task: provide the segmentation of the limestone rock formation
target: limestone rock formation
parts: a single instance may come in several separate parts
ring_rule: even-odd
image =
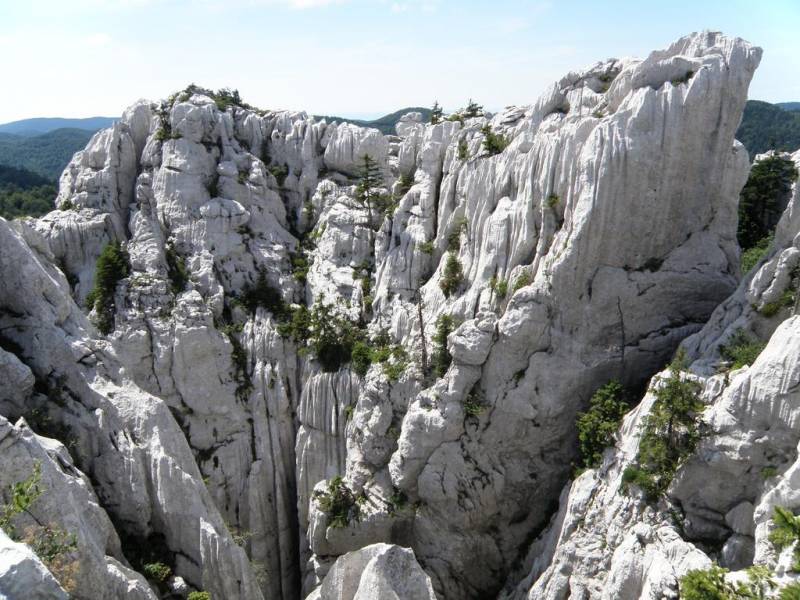
[[[136,547],[158,550],[159,557],[190,589],[210,591],[213,598],[492,598],[507,582],[506,593],[559,598],[572,585],[562,566],[576,574],[573,593],[593,594],[611,581],[620,598],[674,589],[675,575],[709,559],[612,483],[589,471],[562,492],[575,457],[574,419],[595,389],[613,378],[640,388],[664,366],[681,340],[700,364],[712,361],[737,318],[749,322],[761,302],[773,302],[796,261],[787,241],[797,232],[795,208],[776,236],[787,253],[738,288],[737,198],[748,172],[747,152],[733,138],[761,50],[737,38],[706,32],[690,35],[644,59],[608,60],[560,79],[534,105],[509,108],[491,118],[479,113],[457,114],[434,125],[407,114],[397,126],[397,135],[315,119],[301,112],[260,111],[229,95],[191,86],[165,101],[135,103],[112,128],[96,134],[62,174],[56,210],[40,219],[0,222],[0,412],[20,445],[53,468],[48,482],[54,489],[77,490],[93,507],[91,523],[76,521],[74,506],[41,504],[46,517],[68,530],[79,525],[87,580],[121,598],[118,585],[127,585],[132,598],[154,596],[138,572],[155,557],[137,556]],[[674,484],[697,531],[732,531],[731,564],[743,562],[760,532],[748,523],[753,494],[712,505],[694,500],[693,471]],[[622,547],[613,568],[586,571],[574,553],[589,553],[576,511],[592,507],[603,527],[616,527],[613,548]],[[779,328],[765,374],[789,357],[792,321]],[[634,454],[636,422],[647,411],[650,395],[626,422],[623,441]],[[14,460],[14,483],[30,469],[34,455]],[[653,541],[650,554],[634,560],[633,544]],[[790,380],[770,377],[773,393]],[[531,548],[530,541],[550,521],[550,526]]]

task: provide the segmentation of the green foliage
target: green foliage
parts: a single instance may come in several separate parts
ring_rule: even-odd
[[[694,570],[690,571],[680,579],[680,596],[681,600],[731,600],[731,595],[733,592],[731,585],[726,582],[724,576],[729,571],[716,565],[707,570]]]
[[[410,173],[405,174],[401,174],[398,180],[400,187],[399,193],[400,197],[410,190],[414,183],[414,174]]]
[[[29,545],[37,556],[48,566],[58,562],[61,557],[74,551],[77,547],[77,539],[75,535],[67,532],[56,527],[48,526],[44,526],[35,528],[35,534],[23,537],[22,541]]]
[[[353,521],[360,521],[360,510],[356,497],[339,475],[329,481],[327,491],[315,490],[314,495],[319,507],[328,516],[328,526],[335,528],[344,528]]]
[[[230,107],[237,107],[252,110],[256,110],[254,107],[244,102],[241,98],[238,90],[229,88],[221,88],[216,91],[196,85],[192,83],[174,97],[183,100],[188,100],[191,95],[198,94],[207,96],[214,100],[218,110],[225,111]]]
[[[748,179],[740,195],[739,214],[739,222],[737,236],[740,246],[745,250],[755,247],[771,234],[784,208],[782,200],[788,197],[792,183],[798,176],[798,172],[792,161],[777,154],[773,154],[753,165]]]
[[[529,270],[525,270],[516,278],[513,285],[512,292],[515,292],[524,287],[530,284],[532,280]]]
[[[265,308],[279,320],[283,319],[286,315],[288,310],[283,300],[281,293],[268,282],[265,269],[260,268],[256,280],[254,284],[246,283],[243,287],[240,297],[241,304],[253,315],[259,307]]]
[[[381,364],[385,375],[390,382],[396,382],[408,366],[408,356],[406,351],[402,346],[392,343],[389,335],[385,332],[381,332],[370,340],[359,339],[354,343],[351,355],[351,368],[362,377],[366,374],[371,364]]]
[[[745,106],[741,123],[736,133],[736,139],[740,140],[746,147],[752,159],[758,154],[773,150],[792,152],[800,148],[800,112],[786,110],[773,104],[759,101],[749,100]]]
[[[302,247],[299,253],[290,254],[290,258],[292,267],[292,274],[295,280],[302,284],[305,284],[309,270],[310,270],[311,264],[303,248]]]
[[[379,165],[366,153],[361,159],[359,182],[356,188],[356,201],[367,210],[370,228],[375,227],[374,213],[378,212],[382,215],[393,211],[394,205],[390,196],[381,192],[380,189],[384,184],[383,176]]]
[[[38,217],[45,214],[53,209],[53,201],[57,194],[56,186],[49,180],[31,171],[0,165],[0,217],[8,219],[26,216]],[[67,210],[67,202],[62,203],[61,210]]]
[[[769,234],[757,242],[750,248],[742,252],[741,257],[740,270],[743,276],[751,270],[767,255],[773,240],[773,235]]]
[[[474,387],[461,404],[464,409],[465,417],[477,417],[485,410],[486,406],[482,400],[479,391]]]
[[[495,293],[498,299],[504,299],[508,292],[508,280],[498,280],[495,275],[490,281],[490,287]]]
[[[456,251],[460,249],[461,242],[460,241],[461,235],[466,231],[468,223],[466,218],[461,218],[456,222],[453,230],[448,234],[448,250],[452,251]]]
[[[560,197],[556,194],[550,194],[547,198],[546,203],[548,207],[548,208],[555,209],[558,205],[560,201]]]
[[[187,600],[212,600],[211,593],[204,591],[193,591],[188,594]]]
[[[469,149],[466,141],[463,137],[459,139],[457,150],[457,158],[463,161],[469,159]]]
[[[107,244],[103,249],[96,263],[94,287],[87,296],[86,301],[88,307],[94,309],[96,314],[95,323],[99,330],[104,334],[108,334],[113,330],[115,309],[115,291],[118,283],[130,274],[129,258],[127,251],[123,250],[119,242],[115,241]]]
[[[267,170],[274,176],[279,187],[282,187],[289,172],[289,168],[285,165],[271,165]]]
[[[769,541],[780,551],[796,543],[800,538],[800,517],[795,516],[790,510],[780,506],[775,506],[772,522],[773,528],[768,537]]]
[[[585,468],[595,468],[600,465],[604,450],[612,445],[616,433],[629,406],[622,387],[618,381],[612,381],[597,390],[590,400],[589,409],[585,412],[579,413],[576,425],[578,433],[578,441],[581,466]]]
[[[726,344],[720,347],[719,352],[721,357],[725,360],[731,363],[730,368],[735,370],[747,365],[752,365],[763,350],[766,344],[751,338],[740,328],[731,336]]]
[[[766,466],[761,469],[760,473],[762,478],[766,480],[777,475],[778,471],[776,467],[770,466]]]
[[[484,136],[483,145],[486,152],[486,156],[492,156],[500,153],[509,145],[510,141],[502,134],[496,134],[488,123],[481,128],[481,132]]]
[[[305,338],[305,345],[300,349],[301,353],[311,353],[320,364],[324,372],[335,372],[351,360],[353,349],[356,341],[363,339],[363,331],[357,328],[355,324],[335,311],[333,307],[318,300],[303,318],[308,329],[300,334],[301,339]],[[294,328],[295,322],[293,315],[292,325]]]
[[[464,118],[472,118],[482,116],[484,115],[483,106],[477,104],[470,98],[466,107],[460,112]]]
[[[794,582],[786,585],[780,591],[779,600],[800,600],[800,582]]]
[[[11,486],[11,500],[9,504],[5,504],[0,511],[0,527],[13,539],[19,539],[18,535],[12,521],[14,517],[20,514],[25,513],[29,514],[30,508],[43,492],[41,485],[41,463],[37,461],[34,464],[32,474],[26,479],[16,483]]]
[[[629,466],[623,474],[623,488],[627,489],[631,485],[639,486],[650,501],[654,501],[665,492],[681,462],[693,452],[700,437],[699,426],[699,417],[704,407],[699,398],[700,387],[698,383],[681,377],[681,371],[685,366],[685,353],[679,352],[670,366],[670,375],[660,383],[655,393],[656,399],[652,407],[650,415],[645,419],[635,466]]]
[[[162,584],[166,582],[172,574],[172,569],[166,564],[159,562],[151,563],[143,565],[142,571],[146,578],[151,581],[155,582],[158,584]]]
[[[417,247],[418,247],[420,251],[431,256],[435,250],[433,241],[427,241],[425,242],[419,243]]]
[[[439,284],[444,294],[448,297],[458,290],[464,279],[463,268],[455,252],[448,253],[442,277]]]
[[[438,377],[443,377],[447,371],[451,363],[452,359],[447,347],[447,337],[455,328],[455,320],[451,315],[443,314],[437,319],[435,332],[432,337],[433,349],[431,356],[431,367],[434,374]]]
[[[432,124],[438,124],[442,119],[443,115],[443,111],[437,100],[435,101],[433,106],[430,111],[430,115],[429,122]]]
[[[167,266],[167,272],[171,283],[170,287],[173,294],[177,295],[184,291],[189,280],[189,274],[184,261],[183,257],[178,254],[173,245],[168,244],[165,249],[165,254]]]
[[[37,184],[17,182],[17,186],[23,190],[47,184],[54,184],[75,153],[85,148],[95,131],[75,128],[61,128],[40,135],[24,136],[0,133],[0,165],[26,170],[42,177],[46,180]],[[2,179],[2,168],[0,168],[0,179]]]

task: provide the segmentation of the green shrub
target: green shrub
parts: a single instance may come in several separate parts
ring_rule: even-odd
[[[468,224],[467,218],[462,218],[457,221],[456,222],[454,227],[448,236],[448,250],[452,251],[456,251],[460,249],[461,243],[460,241],[462,233],[466,232]]]
[[[486,407],[485,403],[481,399],[479,392],[474,388],[467,396],[462,403],[466,417],[476,417],[484,411]]]
[[[738,369],[746,365],[752,365],[763,350],[766,344],[750,338],[741,328],[730,337],[727,343],[719,348],[719,354],[725,360],[730,362],[732,370]]]
[[[128,253],[121,246],[119,242],[111,242],[104,247],[96,263],[94,287],[87,296],[86,301],[88,307],[95,310],[96,314],[95,324],[103,334],[108,334],[113,330],[115,310],[115,293],[117,285],[120,281],[129,275],[130,271]]]
[[[680,579],[680,596],[681,600],[730,600],[734,591],[731,585],[725,581],[724,575],[729,571],[728,570],[715,565],[707,570],[694,570],[690,571]]]
[[[187,600],[212,600],[210,593],[205,591],[193,591],[188,594]]]
[[[581,466],[585,468],[595,468],[600,465],[604,450],[613,444],[615,435],[618,430],[624,416],[629,408],[622,386],[617,381],[612,381],[598,389],[591,398],[589,408],[585,413],[579,413],[576,424],[578,433],[578,443]]]
[[[147,579],[160,584],[164,583],[172,574],[172,569],[166,564],[159,562],[154,563],[150,563],[143,565],[143,573]]]
[[[777,475],[778,471],[776,467],[772,466],[766,466],[761,469],[760,473],[762,478],[766,480],[773,477]]]
[[[268,168],[269,172],[273,175],[276,180],[278,186],[282,187],[289,172],[289,168],[285,165],[273,165]]]
[[[463,161],[469,159],[469,150],[468,145],[465,139],[461,138],[458,143],[457,152],[457,158]]]
[[[434,245],[433,241],[427,241],[418,244],[419,250],[425,254],[432,255],[434,251]]]
[[[439,283],[440,287],[446,296],[448,297],[458,290],[464,279],[463,272],[463,268],[455,252],[450,251],[448,254],[442,278]]]
[[[560,197],[556,194],[550,194],[547,198],[546,203],[549,209],[555,209],[558,205],[560,201]]]
[[[354,343],[351,355],[351,368],[361,376],[365,376],[371,364],[381,364],[385,375],[390,382],[396,382],[408,366],[408,354],[402,346],[391,343],[390,338],[385,332],[374,337],[370,342],[363,340],[358,340]]]
[[[483,145],[487,156],[492,156],[500,153],[509,145],[510,141],[502,134],[498,134],[494,132],[489,124],[487,124],[481,128],[481,132],[484,136]]]
[[[360,510],[356,497],[339,475],[329,481],[327,491],[315,490],[314,495],[319,507],[328,517],[328,526],[335,528],[344,528],[352,522],[360,520]]]
[[[401,196],[410,190],[414,183],[414,175],[410,173],[406,174],[401,174],[398,180],[400,185],[400,190],[399,192]]]
[[[173,294],[177,295],[184,291],[189,280],[189,275],[184,259],[180,256],[172,245],[168,244],[165,249],[165,254],[167,266],[167,271],[171,284],[171,290]]]
[[[750,248],[742,252],[740,268],[742,275],[746,274],[754,268],[768,253],[773,240],[773,235],[770,234],[757,242]]]
[[[508,290],[508,280],[498,280],[495,276],[490,281],[490,287],[496,294],[498,299],[503,299],[506,297]]]
[[[800,582],[792,582],[783,587],[780,591],[779,600],[800,600]]]
[[[310,269],[311,265],[304,250],[302,250],[298,253],[294,253],[290,255],[290,257],[292,268],[292,274],[295,280],[302,284],[306,283],[308,273]]]
[[[258,307],[262,307],[269,311],[279,320],[283,319],[286,315],[287,308],[283,300],[281,293],[268,282],[265,269],[261,268],[254,284],[246,283],[239,298],[242,304],[253,315]]]
[[[472,118],[476,117],[483,116],[484,112],[483,110],[483,106],[477,104],[470,98],[466,107],[461,112],[464,118]]]
[[[30,477],[11,486],[11,500],[9,504],[3,505],[0,511],[0,526],[7,534],[11,538],[19,541],[19,537],[15,529],[12,519],[16,516],[23,513],[29,513],[32,506],[42,494],[43,490],[41,486],[41,463],[37,461],[34,464]]]
[[[443,314],[437,319],[435,332],[432,337],[433,347],[433,351],[431,357],[431,367],[435,375],[442,378],[447,371],[451,363],[452,359],[447,347],[447,337],[455,328],[455,320],[451,315]]]
[[[685,366],[686,361],[684,352],[679,352],[670,366],[670,375],[661,382],[655,392],[656,399],[644,423],[635,465],[628,466],[623,474],[623,490],[632,485],[640,487],[649,501],[654,501],[665,492],[681,462],[693,452],[700,437],[699,428],[700,414],[704,407],[699,398],[700,386],[697,382],[681,378],[681,371]]]
[[[515,292],[531,283],[531,276],[529,271],[525,270],[515,279],[512,292]]]

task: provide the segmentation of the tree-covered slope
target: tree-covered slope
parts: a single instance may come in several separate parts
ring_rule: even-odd
[[[0,165],[10,166],[27,169],[51,180],[57,179],[70,160],[74,153],[84,148],[94,132],[89,130],[64,128],[55,130],[42,135],[28,137],[4,133],[0,133]]]
[[[736,136],[746,147],[751,157],[771,149],[792,152],[800,148],[800,112],[785,109],[780,106],[761,101],[751,100],[746,103],[742,120]]]
[[[429,121],[431,109],[422,107],[407,107],[386,115],[374,120],[365,120],[351,119],[335,116],[317,116],[316,118],[322,119],[323,118],[330,122],[334,121],[351,123],[363,127],[376,128],[386,135],[393,135],[395,132],[395,125],[403,115],[409,112],[421,112],[424,121]]]
[[[56,186],[48,179],[28,170],[0,165],[0,217],[11,218],[22,216],[40,216],[53,209],[53,201],[56,195]]]

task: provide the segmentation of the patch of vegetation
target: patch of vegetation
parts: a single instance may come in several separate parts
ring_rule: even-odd
[[[306,284],[307,277],[311,264],[306,254],[305,249],[301,247],[300,251],[297,253],[290,254],[290,258],[292,269],[292,274],[295,280],[302,284]]]
[[[442,277],[438,284],[447,298],[459,289],[464,280],[463,269],[462,265],[455,252],[448,253]]]
[[[725,575],[729,571],[714,564],[709,570],[691,570],[680,579],[680,600],[753,600],[771,597],[771,593],[777,586],[769,569],[763,566],[754,566],[747,569],[748,581],[734,584],[726,581]]]
[[[339,475],[329,481],[327,491],[316,490],[313,495],[317,502],[319,507],[326,515],[328,519],[328,526],[335,528],[344,528],[352,522],[358,522],[360,518],[360,510],[356,496],[344,482]]]
[[[433,106],[430,112],[429,122],[432,124],[438,124],[442,119],[443,115],[443,111],[437,100],[435,101]]]
[[[649,501],[655,501],[666,491],[678,467],[694,450],[700,438],[699,421],[704,407],[699,398],[700,386],[697,382],[681,377],[681,372],[686,366],[685,352],[679,351],[670,366],[670,375],[660,383],[655,393],[656,398],[649,415],[645,418],[635,465],[628,466],[623,473],[623,490],[634,484],[642,490]]]
[[[780,591],[779,600],[800,600],[800,582],[792,582],[783,587]]]
[[[488,123],[481,128],[481,132],[484,136],[483,145],[487,156],[492,156],[500,153],[509,145],[510,141],[505,135],[496,133],[492,129]]]
[[[551,194],[547,197],[546,204],[550,209],[556,209],[560,201],[560,197],[556,194]]]
[[[238,90],[229,88],[222,88],[215,91],[197,85],[193,83],[185,88],[177,97],[184,100],[188,100],[191,95],[196,94],[204,95],[213,99],[219,111],[225,111],[231,107],[237,107],[252,110],[257,110],[256,108],[244,102],[241,98]]]
[[[505,298],[508,292],[508,280],[499,280],[494,275],[490,281],[489,286],[496,294],[497,298],[501,300]]]
[[[12,485],[10,489],[10,502],[0,507],[0,527],[12,540],[28,545],[38,557],[42,560],[64,589],[69,592],[74,591],[77,582],[75,578],[80,567],[74,553],[77,548],[77,539],[74,534],[70,534],[55,526],[42,524],[32,511],[33,506],[45,491],[41,484],[41,462],[34,463],[31,475],[26,479]],[[27,528],[20,534],[15,523],[16,517],[24,513],[37,524]]]
[[[462,403],[466,417],[477,417],[486,409],[486,405],[482,400],[480,395],[477,389],[474,388],[467,396]]]
[[[466,218],[461,218],[456,222],[453,230],[448,234],[448,250],[453,251],[459,250],[461,246],[461,234],[467,231],[468,222]]]
[[[364,377],[372,364],[381,364],[385,375],[390,382],[396,382],[408,366],[408,354],[402,346],[392,343],[388,333],[382,332],[370,340],[359,339],[354,343],[351,355],[351,364],[353,371]]]
[[[365,154],[361,159],[362,163],[360,167],[359,181],[356,190],[356,201],[367,210],[370,230],[376,226],[375,214],[381,217],[394,211],[395,204],[391,196],[381,191],[384,181],[380,167],[370,156]]]
[[[438,377],[443,377],[447,371],[452,361],[452,357],[447,347],[447,337],[456,327],[455,320],[451,315],[443,314],[437,319],[435,332],[431,339],[433,344],[433,351],[431,355],[431,367],[434,374]]]
[[[53,209],[53,201],[57,195],[57,190],[55,185],[47,179],[27,170],[0,165],[0,217],[11,219],[18,217],[28,216],[37,217],[45,214]],[[62,204],[62,210],[66,210],[65,205],[68,201]]]
[[[172,569],[167,565],[160,562],[148,563],[143,566],[142,571],[147,579],[160,585],[165,583],[172,576]]]
[[[170,287],[173,294],[177,295],[184,291],[189,280],[189,273],[186,267],[184,258],[178,254],[175,248],[172,244],[167,244],[165,248],[165,254],[167,266],[167,273],[170,280]]]
[[[187,595],[187,600],[212,600],[211,593],[204,591],[192,591]]]
[[[746,250],[763,243],[764,238],[770,236],[784,208],[782,200],[788,198],[792,183],[798,178],[798,171],[791,160],[777,154],[773,154],[753,165],[748,179],[740,195],[739,212],[739,220],[737,238],[741,247]]]
[[[528,285],[532,282],[531,276],[529,270],[525,270],[516,278],[513,285],[512,292],[515,292],[524,287]]]
[[[796,572],[800,572],[800,546],[797,545],[800,540],[800,517],[795,516],[790,510],[780,506],[775,506],[772,522],[773,528],[768,537],[769,540],[778,552],[794,545],[792,570]]]
[[[267,170],[271,173],[276,180],[278,186],[282,187],[289,172],[287,165],[271,165]]]
[[[83,150],[96,130],[72,128],[67,127],[53,130],[46,133],[31,136],[0,133],[0,165],[6,165],[0,168],[0,180],[3,180],[3,169],[14,168],[40,176],[45,180],[39,183],[17,180],[14,185],[25,190],[48,184],[55,186],[59,177],[76,152]],[[51,194],[49,210],[52,210],[52,200],[56,194]]]
[[[398,180],[399,184],[399,195],[401,196],[408,192],[414,183],[414,174],[410,173],[405,174],[401,174]]]
[[[255,283],[251,284],[249,282],[244,285],[239,299],[241,303],[251,314],[255,313],[258,307],[264,308],[274,315],[279,320],[284,319],[288,310],[283,300],[281,293],[268,282],[265,269],[260,268]]]
[[[427,241],[418,244],[417,246],[420,251],[428,255],[432,255],[435,249],[433,241]]]
[[[457,150],[457,159],[464,161],[469,159],[469,149],[466,141],[463,137],[459,139]]]
[[[624,416],[630,407],[621,384],[616,381],[611,381],[597,390],[590,399],[589,408],[586,412],[579,413],[576,425],[578,433],[578,445],[581,468],[595,468],[600,465],[605,449],[613,445],[615,435],[618,430]]]
[[[785,110],[779,106],[762,101],[748,100],[745,106],[741,123],[736,133],[736,139],[742,141],[749,153],[751,160],[757,155],[772,150],[792,152],[800,148],[800,111]]]
[[[118,283],[130,274],[129,258],[128,254],[117,241],[106,244],[96,262],[94,287],[87,296],[86,303],[89,308],[95,310],[95,324],[101,332],[106,335],[112,331],[114,326],[115,306],[115,293]]]
[[[470,98],[468,102],[466,107],[461,112],[464,118],[473,118],[485,115],[484,114],[483,106],[477,104]]]
[[[739,329],[730,337],[727,343],[719,348],[719,354],[725,360],[731,363],[730,369],[735,370],[747,365],[752,365],[763,350],[766,344],[752,338],[741,329]]]
[[[757,242],[750,248],[742,252],[741,257],[740,271],[742,275],[749,273],[768,253],[773,240],[774,236],[770,234]]]

